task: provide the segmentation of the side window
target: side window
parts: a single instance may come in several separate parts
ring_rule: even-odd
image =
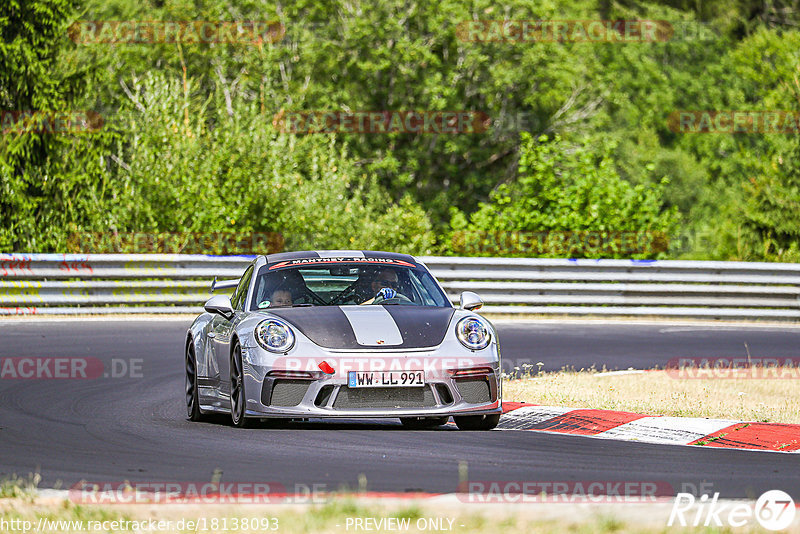
[[[421,284],[423,289],[421,292],[424,296],[425,305],[449,307],[450,303],[449,302],[437,287],[430,274],[422,272],[418,273],[413,271],[413,276],[415,283]],[[419,273],[421,276],[417,277]]]
[[[247,309],[253,310],[258,308],[255,305],[267,299],[267,275],[262,272],[257,275],[258,276],[256,282],[254,293],[254,300]]]
[[[249,286],[253,271],[253,266],[251,265],[245,272],[240,281],[234,293],[232,300],[232,305],[235,310],[242,310]]]

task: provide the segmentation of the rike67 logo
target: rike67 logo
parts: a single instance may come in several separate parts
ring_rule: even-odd
[[[741,527],[751,523],[754,518],[763,528],[773,531],[783,530],[790,526],[795,519],[796,511],[793,499],[786,492],[779,490],[770,490],[761,495],[754,505],[744,502],[719,503],[719,493],[715,493],[710,499],[706,493],[697,499],[691,493],[677,493],[667,525],[692,526],[721,526]]]

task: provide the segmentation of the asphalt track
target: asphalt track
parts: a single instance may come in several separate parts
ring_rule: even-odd
[[[110,319],[102,321],[39,321],[0,321],[0,357],[43,356],[96,357],[110,370],[112,360],[141,359],[141,376],[84,380],[0,380],[0,477],[37,472],[42,475],[41,487],[67,487],[79,481],[200,482],[209,480],[216,469],[227,482],[278,482],[290,491],[317,483],[321,489],[357,488],[360,473],[366,476],[369,491],[455,492],[459,481],[458,461],[467,461],[469,480],[490,481],[633,481],[667,483],[675,492],[703,487],[708,492],[718,491],[723,498],[754,497],[769,489],[782,489],[800,501],[800,455],[670,446],[595,439],[587,437],[516,431],[465,432],[445,427],[430,431],[406,431],[397,422],[290,423],[278,428],[234,429],[224,422],[190,423],[184,418],[182,342],[189,320]],[[547,369],[595,367],[622,368],[660,365],[677,356],[742,356],[746,341],[753,356],[790,357],[800,353],[800,328],[619,323],[544,322],[498,323],[504,359],[515,365],[543,361]]]

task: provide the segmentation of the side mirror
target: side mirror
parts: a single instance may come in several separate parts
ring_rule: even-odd
[[[479,295],[473,292],[469,291],[463,291],[460,296],[460,308],[466,310],[471,311],[479,309],[483,306],[483,302]]]
[[[229,320],[234,314],[231,301],[229,297],[225,295],[215,295],[206,302],[204,306],[205,311],[218,314]]]

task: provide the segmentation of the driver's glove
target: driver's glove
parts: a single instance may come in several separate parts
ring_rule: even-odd
[[[376,297],[381,297],[385,300],[387,300],[395,297],[397,293],[394,289],[387,287],[383,287],[385,288],[380,289],[376,295]]]

